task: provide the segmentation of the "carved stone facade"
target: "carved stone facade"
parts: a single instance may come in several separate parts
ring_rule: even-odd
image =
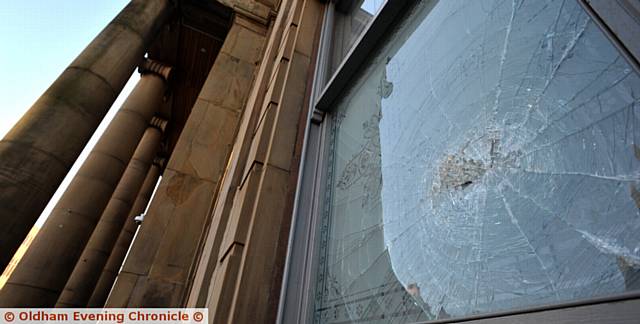
[[[276,319],[297,178],[315,61],[325,3],[318,0],[295,0],[153,1],[133,0],[68,69],[68,74],[82,73],[105,94],[95,92],[91,102],[82,82],[67,82],[65,73],[1,143],[13,146],[11,137],[58,138],[66,153],[64,159],[51,156],[60,166],[46,179],[34,171],[33,180],[52,190],[2,192],[9,200],[39,201],[29,208],[3,204],[0,224],[9,224],[10,236],[3,235],[2,260],[4,267],[51,195],[123,85],[126,76],[138,64],[142,79],[106,132],[76,178],[0,294],[0,307],[208,307],[210,321],[221,323],[268,323]],[[58,114],[71,114],[100,103],[102,111],[76,131],[57,132],[26,127],[57,107],[46,98],[56,97],[70,107]],[[29,152],[16,152],[0,149],[0,160],[11,164],[12,159],[34,159]],[[147,209],[134,241],[134,219]],[[16,186],[26,180],[0,179]],[[59,149],[50,139],[43,148]],[[152,200],[151,190],[162,175]]]

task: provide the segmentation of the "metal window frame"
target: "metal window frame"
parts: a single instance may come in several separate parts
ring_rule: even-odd
[[[305,323],[312,319],[317,259],[317,233],[324,208],[323,203],[327,177],[328,135],[332,126],[332,118],[325,118],[325,114],[331,114],[336,101],[358,75],[371,53],[380,45],[388,30],[420,0],[387,0],[332,76],[327,75],[334,15],[338,1],[327,2],[315,70],[308,120],[303,147],[283,281],[278,311],[277,323]],[[607,296],[590,298],[566,302],[443,320],[430,321],[426,323],[565,323],[575,322],[592,323],[614,322],[621,323],[636,323],[640,317],[640,290]],[[640,0],[576,0],[590,16],[635,70],[640,74]]]

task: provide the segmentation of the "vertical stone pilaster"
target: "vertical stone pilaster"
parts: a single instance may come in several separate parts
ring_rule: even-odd
[[[146,130],[117,186],[89,240],[64,289],[56,304],[56,307],[85,307],[91,295],[129,214],[161,143],[162,136],[167,122],[155,116]]]
[[[50,307],[54,305],[70,275],[128,163],[147,126],[162,103],[169,70],[146,61],[141,67],[142,77],[103,134],[70,184],[5,286],[0,292],[0,307]]]
[[[283,37],[277,46],[279,50],[274,62],[275,66],[261,107],[259,121],[254,130],[244,170],[240,168],[235,172],[242,172],[242,179],[237,189],[224,231],[212,231],[208,240],[221,240],[215,263],[211,261],[204,266],[215,265],[208,289],[208,299],[205,306],[209,308],[211,321],[218,323],[267,323],[275,321],[286,252],[300,151],[309,102],[310,80],[314,66],[314,53],[321,24],[323,4],[316,0],[293,0],[285,3],[291,7],[290,11],[281,8],[281,13],[286,14],[286,24],[282,33]]]
[[[270,28],[270,35],[266,44],[264,57],[256,76],[254,85],[249,96],[233,149],[234,154],[230,158],[221,186],[219,195],[213,209],[211,223],[205,231],[205,237],[200,247],[201,251],[198,262],[197,267],[193,269],[188,296],[185,305],[189,307],[204,307],[207,301],[213,273],[217,265],[219,251],[222,239],[237,190],[243,179],[243,170],[249,153],[251,141],[254,135],[256,126],[261,118],[260,113],[268,85],[272,79],[273,73],[277,66],[273,64],[276,60],[288,21],[292,0],[285,0],[280,3],[279,12]]]
[[[170,13],[172,6],[169,0],[133,0],[118,15],[83,51],[54,82],[0,142],[0,271],[5,268],[14,253],[36,221],[118,95],[136,66],[140,63],[146,50]]]

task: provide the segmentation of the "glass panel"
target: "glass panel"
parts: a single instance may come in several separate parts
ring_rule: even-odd
[[[344,0],[337,1],[334,16],[333,36],[331,40],[331,52],[330,61],[328,67],[329,71],[328,75],[332,76],[356,42],[367,26],[385,2],[385,0]]]
[[[457,1],[451,1],[423,2],[375,56],[332,113],[333,130],[330,134],[328,182],[321,225],[314,320],[323,323],[353,322],[398,323],[475,314],[602,296],[640,288],[640,129],[640,78],[576,1]]]

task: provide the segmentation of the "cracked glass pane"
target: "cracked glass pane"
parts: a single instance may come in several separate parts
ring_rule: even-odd
[[[640,289],[640,107],[640,78],[576,1],[447,0],[422,2],[375,54],[331,114],[332,129],[329,133],[327,183],[320,233],[317,285],[314,307],[315,321],[325,323],[354,322],[400,323],[461,316],[570,301]]]

